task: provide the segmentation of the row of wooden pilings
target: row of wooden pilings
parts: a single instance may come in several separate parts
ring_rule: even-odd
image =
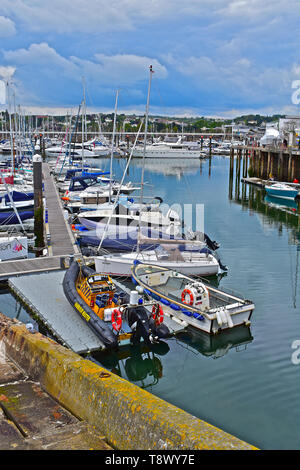
[[[230,159],[230,174],[233,175],[234,169],[234,159],[236,164],[236,177],[238,178],[257,177],[263,179],[273,178],[278,181],[282,181],[291,182],[295,179],[300,180],[300,152],[293,151],[288,149],[275,149],[264,147],[235,146],[231,148]]]

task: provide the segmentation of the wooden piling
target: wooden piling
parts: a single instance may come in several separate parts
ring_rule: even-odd
[[[39,155],[33,155],[33,174],[34,196],[34,231],[36,238],[35,242],[35,246],[37,249],[37,256],[39,256],[45,244],[44,241],[44,231],[43,202],[42,179],[42,157]]]

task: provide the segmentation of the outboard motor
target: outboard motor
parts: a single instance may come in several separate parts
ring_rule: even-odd
[[[149,325],[155,336],[156,336],[160,339],[165,339],[170,337],[171,336],[169,328],[165,325],[167,324],[162,323],[158,325],[155,324],[155,320],[151,317],[149,321]]]
[[[221,270],[224,271],[228,271],[228,266],[225,265],[221,262],[220,257],[215,255],[215,256],[217,260]],[[213,255],[212,251],[207,248],[202,248],[200,251],[200,253],[204,253]]]
[[[162,323],[157,324],[152,316],[149,320],[148,314],[145,308],[141,305],[139,305],[139,295],[138,291],[131,291],[130,298],[130,304],[126,310],[128,323],[133,332],[131,340],[132,344],[137,345],[140,341],[142,337],[148,346],[154,343],[157,343],[160,338],[166,338],[170,336],[170,332],[167,326]]]
[[[212,241],[209,236],[205,233],[199,231],[195,231],[194,233],[193,231],[194,237],[192,240],[199,241],[204,241],[208,247],[209,248],[214,251],[218,249],[220,246],[220,244],[215,241]]]
[[[132,345],[137,345],[140,341],[142,337],[148,346],[159,339],[154,337],[151,330],[147,313],[143,306],[134,306],[127,308],[127,320],[129,325],[133,332],[131,339]]]

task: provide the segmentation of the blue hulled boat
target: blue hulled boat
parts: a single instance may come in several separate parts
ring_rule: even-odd
[[[299,192],[297,188],[292,187],[287,184],[283,183],[276,183],[265,186],[265,189],[268,195],[271,196],[279,198],[290,199],[295,199]]]

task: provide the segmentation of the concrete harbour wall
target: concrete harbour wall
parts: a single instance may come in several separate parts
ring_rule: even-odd
[[[102,433],[113,448],[123,450],[154,449],[219,450],[223,449],[234,450],[254,450],[254,447],[160,399],[90,361],[83,358],[39,333],[31,334],[24,325],[0,314],[0,348],[22,368],[31,379],[39,382],[43,388],[63,406],[79,418],[87,422]]]

